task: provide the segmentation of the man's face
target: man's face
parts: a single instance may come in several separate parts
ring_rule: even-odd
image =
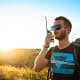
[[[64,25],[64,21],[62,20],[56,20],[54,23],[55,26],[54,31],[55,39],[56,39],[60,40],[65,38],[67,35],[68,34],[67,31],[66,25]]]

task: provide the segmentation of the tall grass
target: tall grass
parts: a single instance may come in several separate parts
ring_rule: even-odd
[[[40,72],[36,72],[31,69],[27,67],[14,67],[10,65],[1,65],[0,68],[0,80],[46,80],[47,72],[47,68],[43,70]]]

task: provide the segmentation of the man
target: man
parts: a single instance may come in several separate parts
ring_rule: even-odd
[[[34,67],[35,71],[39,71],[46,67],[47,66],[49,67],[48,76],[48,80],[50,79],[53,80],[80,80],[79,78],[80,78],[79,74],[79,70],[80,66],[79,68],[80,55],[79,52],[80,54],[80,49],[79,47],[77,52],[76,50],[77,50],[75,46],[69,42],[69,35],[71,31],[72,25],[70,21],[66,18],[62,16],[58,16],[60,17],[56,17],[55,20],[54,24],[51,28],[52,32],[53,30],[54,36],[50,31],[47,35],[45,39],[44,45],[42,50],[36,58],[34,63]],[[59,45],[54,47],[51,47],[50,49],[50,43],[53,42],[54,44],[54,37],[59,41]]]

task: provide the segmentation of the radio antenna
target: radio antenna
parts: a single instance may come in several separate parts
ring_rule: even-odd
[[[46,27],[46,31],[48,34],[47,22],[47,17],[45,15],[45,19]]]

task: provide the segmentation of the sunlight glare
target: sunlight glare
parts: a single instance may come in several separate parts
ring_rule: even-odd
[[[0,52],[7,53],[11,51],[13,49],[9,48],[0,48]]]

